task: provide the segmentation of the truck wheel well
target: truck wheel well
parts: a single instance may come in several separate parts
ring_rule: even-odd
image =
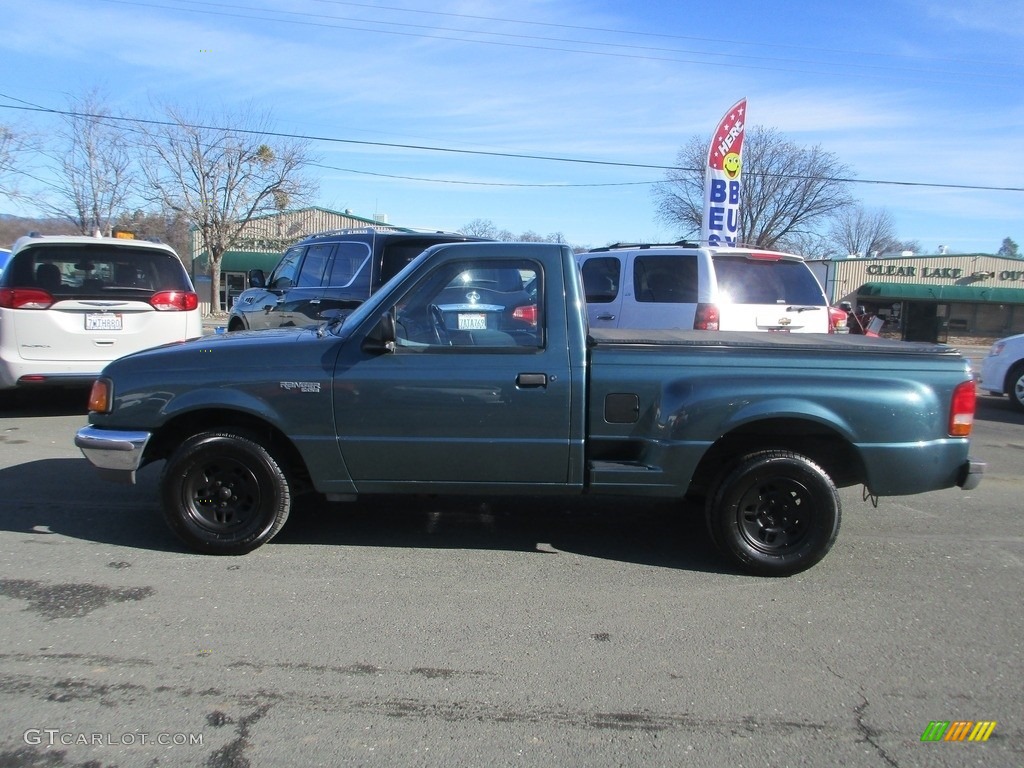
[[[837,432],[816,422],[797,419],[767,419],[746,425],[724,435],[707,451],[695,470],[688,495],[703,496],[717,476],[742,457],[761,450],[785,450],[805,456],[826,471],[838,488],[863,483],[866,477],[864,466],[854,446]]]
[[[203,432],[225,430],[238,431],[249,435],[274,455],[294,485],[293,493],[300,493],[312,487],[308,471],[299,451],[283,432],[268,422],[256,416],[238,411],[208,409],[189,412],[172,419],[161,428],[147,447],[145,463],[168,458],[180,444],[191,436]]]

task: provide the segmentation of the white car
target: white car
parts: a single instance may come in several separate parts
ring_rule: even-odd
[[[833,333],[846,326],[846,312],[831,307],[815,276],[800,255],[746,248],[708,248],[682,243],[661,245],[617,245],[594,249],[578,256],[586,295],[589,322],[592,328],[669,329]]]
[[[1024,333],[997,340],[982,362],[978,387],[995,395],[1007,394],[1012,404],[1020,410],[1024,410]]]
[[[11,257],[0,277],[0,391],[33,386],[83,384],[95,378],[109,361],[156,345],[202,336],[202,325],[197,294],[181,261],[169,245],[149,241],[101,237],[32,235],[18,239],[12,248]]]

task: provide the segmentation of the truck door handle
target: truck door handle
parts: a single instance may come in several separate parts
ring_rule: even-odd
[[[544,388],[547,384],[547,375],[542,373],[520,373],[516,380],[517,386],[525,388]]]
[[[615,315],[611,314],[602,314],[598,315],[596,319],[600,320],[611,321],[615,319]]]

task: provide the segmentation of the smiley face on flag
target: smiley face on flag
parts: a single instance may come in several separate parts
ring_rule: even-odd
[[[737,178],[741,171],[741,158],[739,154],[735,152],[731,152],[726,154],[723,160],[723,170],[729,180]]]

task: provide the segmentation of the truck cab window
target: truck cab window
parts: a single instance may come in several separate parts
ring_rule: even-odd
[[[484,266],[466,262],[448,263],[431,272],[405,296],[395,309],[398,346],[419,351],[436,351],[441,348],[501,348],[511,351],[527,351],[542,346],[540,309],[543,305],[539,266],[527,261],[490,262]]]

